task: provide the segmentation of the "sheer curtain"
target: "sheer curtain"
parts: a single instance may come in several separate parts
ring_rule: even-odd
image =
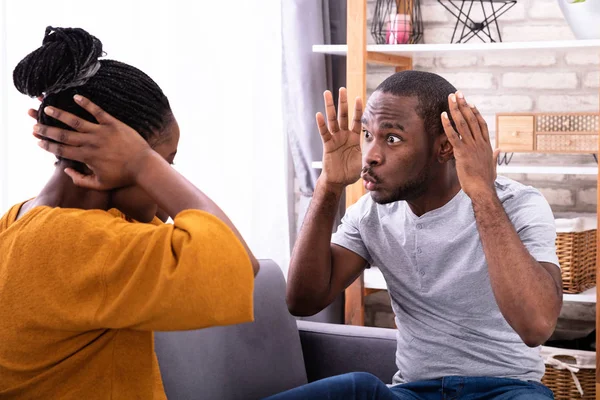
[[[69,0],[31,0],[26,2],[2,2],[0,38],[1,43],[0,122],[0,212],[4,212],[13,204],[35,195],[52,173],[53,158],[38,148],[30,133],[32,122],[26,115],[27,108],[37,106],[37,102],[18,93],[12,83],[12,70],[21,58],[40,45],[47,25],[81,27],[98,37],[103,43],[108,57],[129,63],[143,70],[156,80],[169,97],[182,134],[175,167],[223,208],[243,234],[257,257],[275,259],[286,271],[289,258],[289,178],[287,141],[283,131],[281,103],[281,6],[279,1],[244,0],[185,2],[107,0],[100,4]]]

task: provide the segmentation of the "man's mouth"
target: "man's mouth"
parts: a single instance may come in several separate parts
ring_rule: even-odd
[[[368,172],[362,172],[361,176],[364,182],[364,186],[366,190],[371,191],[375,190],[376,189],[378,184],[379,184],[379,180]]]

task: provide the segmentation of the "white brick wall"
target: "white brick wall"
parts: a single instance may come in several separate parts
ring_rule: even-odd
[[[506,52],[500,53],[490,53],[482,55],[482,66],[487,67],[493,67],[497,66],[506,67],[542,67],[553,66],[558,62],[555,53],[546,52],[546,53],[525,54],[521,53],[517,54],[513,54]]]
[[[572,89],[576,88],[578,84],[577,75],[575,72],[554,73],[550,72],[533,72],[529,73],[513,72],[502,75],[502,85],[506,88],[548,89]]]
[[[589,51],[576,50],[568,53],[565,58],[567,65],[579,65],[588,66],[592,67],[600,64],[600,56],[597,52]]]
[[[595,208],[597,201],[597,188],[593,187],[595,188],[590,188],[577,191],[577,199],[578,203],[582,206],[589,205],[593,206]]]
[[[438,65],[444,68],[454,68],[469,67],[477,65],[478,57],[474,55],[458,56],[442,57],[438,58]]]
[[[457,88],[462,89],[491,89],[495,87],[494,82],[494,74],[487,72],[444,72],[438,71],[439,75],[443,76]]]
[[[549,203],[558,206],[571,206],[575,204],[574,199],[574,194],[571,190],[567,189],[554,188],[544,187],[539,188],[539,189]]]
[[[418,69],[426,69],[433,68],[435,64],[435,57],[427,56],[422,56],[420,55],[413,58],[413,68]]]
[[[540,41],[557,40],[571,40],[575,39],[574,35],[567,25],[557,25],[543,25],[537,26],[529,25],[505,25],[502,29],[502,38],[504,42]]]
[[[563,21],[564,17],[556,0],[545,0],[541,1],[534,1],[530,9],[528,14],[531,19],[536,20],[558,20]],[[543,23],[548,21],[540,21]],[[531,0],[527,1],[530,2]]]
[[[590,72],[585,75],[584,82],[584,86],[588,88],[599,88],[600,86],[600,71],[596,70],[597,71]]]
[[[575,94],[578,92],[573,92],[573,94],[549,95],[542,95],[538,96],[537,107],[540,110],[548,112],[598,112],[599,100],[597,94],[581,95]]]
[[[489,112],[493,113],[506,112],[520,112],[531,111],[533,107],[533,102],[532,98],[526,95],[489,95],[484,94],[480,95],[468,95],[468,101],[476,105],[482,114]]]
[[[527,174],[525,178],[527,180],[531,182],[538,182],[544,184],[544,182],[561,182],[565,181],[565,175],[545,174]]]
[[[440,23],[440,22],[444,23],[450,21],[451,14],[444,8],[439,6],[439,4],[431,4],[429,5],[424,5],[421,7],[421,11],[423,18],[423,20],[429,23]]]

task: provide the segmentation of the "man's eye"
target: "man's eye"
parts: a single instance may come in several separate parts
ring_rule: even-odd
[[[364,138],[366,139],[371,138],[372,135],[367,130],[363,130]]]
[[[388,142],[393,144],[402,142],[402,139],[400,137],[396,136],[390,135],[387,140]]]

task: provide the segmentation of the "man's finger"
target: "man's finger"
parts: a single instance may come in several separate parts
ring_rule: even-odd
[[[51,117],[60,121],[64,123],[77,131],[82,132],[94,132],[98,125],[85,120],[70,113],[59,109],[54,107],[48,106],[44,108],[44,112]]]
[[[322,113],[318,112],[316,115],[316,122],[320,133],[322,138],[323,143],[325,143],[331,140],[332,136],[328,129],[326,124],[325,119]]]
[[[329,133],[334,134],[340,130],[337,118],[335,107],[332,95],[328,90],[324,92],[324,101],[326,109],[326,114],[328,123]]]
[[[34,109],[30,109],[29,108],[28,113],[29,116],[37,121],[38,117],[38,111]]]
[[[56,127],[47,126],[42,124],[36,124],[33,129],[34,133],[45,138],[61,144],[78,147],[89,143],[91,138],[89,135]]]
[[[462,115],[464,119],[467,123],[469,129],[475,141],[482,139],[482,134],[478,120],[471,108],[465,99],[461,91],[457,91],[456,96],[458,105]]]
[[[98,106],[87,98],[80,95],[75,95],[74,100],[82,107],[91,114],[92,114],[99,124],[113,124],[119,121],[111,116]]]
[[[489,132],[488,126],[487,123],[475,105],[471,104],[469,104],[469,108],[470,107],[478,122],[481,132],[483,139],[487,142],[485,143],[490,143]]]
[[[448,98],[450,113],[455,124],[457,130],[461,137],[463,141],[468,142],[473,142],[473,136],[470,130],[467,122],[464,118],[459,108],[457,96],[453,93],[448,96]]]
[[[449,140],[451,145],[455,148],[461,147],[461,139],[456,131],[453,127],[451,122],[446,112],[441,113],[441,119],[444,131]]]
[[[363,108],[362,101],[361,97],[357,97],[355,100],[354,112],[351,130],[355,133],[360,135],[362,131],[362,118]]]
[[[338,104],[339,114],[339,126],[342,131],[348,131],[348,108],[347,93],[346,88],[341,87],[339,90]]]

